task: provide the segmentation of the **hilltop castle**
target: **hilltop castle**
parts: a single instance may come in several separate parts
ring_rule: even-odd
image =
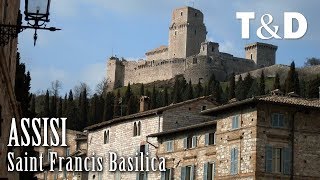
[[[192,83],[196,84],[199,80],[206,82],[210,77],[213,72],[217,79],[223,81],[226,77],[232,73],[238,74],[263,67],[271,66],[275,64],[277,46],[263,43],[253,43],[245,47],[245,58],[234,57],[233,55],[219,51],[219,44],[215,42],[210,42],[206,41],[207,30],[204,21],[204,16],[201,11],[190,7],[184,7],[173,10],[172,21],[169,30],[169,46],[161,46],[145,53],[147,60],[129,61],[115,57],[111,57],[107,63],[108,69],[107,74],[107,78],[110,90],[127,85],[129,83],[149,83],[154,81],[171,79],[177,75],[182,74],[187,80],[191,79]]]

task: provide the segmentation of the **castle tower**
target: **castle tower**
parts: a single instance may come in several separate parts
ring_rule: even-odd
[[[250,44],[245,47],[246,59],[250,59],[254,61],[259,68],[264,67],[270,66],[275,64],[276,62],[276,52],[278,47],[270,44],[255,42],[257,43]]]
[[[217,54],[219,54],[219,44],[214,42],[205,42],[201,43],[200,53],[198,54],[205,56],[211,56]]]
[[[116,57],[111,57],[108,62],[107,65],[107,80],[108,86],[107,91],[111,91],[114,89],[125,86],[124,85],[124,76],[125,68],[121,61]]]
[[[205,41],[207,32],[203,20],[203,13],[196,9],[189,7],[182,7],[184,8],[175,9],[172,15],[172,22],[169,28],[169,58],[185,58],[190,56],[198,54],[200,51],[201,43]]]

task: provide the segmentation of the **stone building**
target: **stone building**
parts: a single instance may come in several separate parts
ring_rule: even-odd
[[[109,172],[109,152],[115,152],[120,157],[135,157],[135,152],[149,153],[149,157],[155,157],[156,154],[157,140],[148,140],[147,136],[151,134],[192,125],[196,123],[200,123],[210,120],[205,116],[200,114],[200,111],[209,108],[217,106],[217,104],[209,97],[201,97],[196,99],[190,100],[183,102],[156,109],[144,111],[147,106],[141,105],[142,110],[138,113],[114,119],[94,125],[90,126],[86,128],[88,135],[88,156],[94,155],[97,156],[104,157],[104,170],[101,172],[89,172],[88,179],[106,179],[110,180],[113,179],[117,180],[124,179],[137,179],[141,180],[150,179],[160,179],[160,175],[159,172],[122,172],[118,171],[114,172]],[[147,98],[142,98],[142,103],[146,103],[143,101]]]
[[[277,46],[263,43],[254,43],[245,47],[245,58],[239,58],[227,53],[220,52],[218,43],[206,41],[207,30],[204,21],[204,16],[202,12],[191,7],[184,7],[173,10],[172,21],[169,30],[169,46],[161,46],[145,53],[147,60],[132,61],[128,61],[123,58],[111,57],[107,63],[107,79],[109,83],[109,90],[127,85],[129,83],[148,83],[160,80],[167,80],[181,74],[188,80],[195,84],[200,80],[207,81],[213,72],[218,80],[224,80],[232,73],[238,74],[259,68],[274,65],[276,61],[276,54]]]
[[[54,147],[48,146],[50,147],[39,146],[41,147],[35,147],[35,151],[39,154],[43,154],[43,164],[44,172],[38,171],[35,175],[38,180],[85,180],[88,178],[87,175],[88,173],[84,171],[80,172],[72,171],[74,172],[66,171],[64,167],[63,171],[58,171],[59,163],[56,164],[54,171],[50,171],[49,160],[49,152],[57,152],[58,157],[72,157],[73,159],[77,157],[82,158],[86,157],[87,149],[87,137],[85,133],[77,131],[67,129],[66,134],[66,141],[67,147],[58,146]],[[48,133],[48,137],[51,138],[52,133],[50,130]],[[61,137],[61,130],[58,130],[59,137]],[[41,135],[43,138],[43,129]]]
[[[148,136],[148,140],[157,139],[159,143],[156,154],[160,157],[166,157],[167,161],[167,170],[161,173],[161,180],[178,179],[184,180],[201,179],[207,180],[218,179],[320,179],[320,147],[319,143],[320,137],[320,100],[309,100],[296,97],[281,96],[275,95],[268,95],[231,103],[202,111],[201,114],[210,116],[212,121],[190,126],[157,133]]]
[[[15,172],[8,172],[7,167],[7,155],[9,151],[14,151],[17,156],[20,149],[16,148],[7,148],[10,127],[12,118],[20,119],[20,110],[18,104],[16,100],[14,89],[15,89],[15,81],[16,63],[17,43],[17,39],[12,39],[4,46],[0,48],[0,179],[19,179],[19,174]],[[17,17],[20,5],[20,0],[0,0],[0,24],[16,24],[17,20]]]

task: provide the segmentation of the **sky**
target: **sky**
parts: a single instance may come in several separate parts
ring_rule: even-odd
[[[303,66],[305,59],[311,57],[320,57],[320,24],[319,20],[320,14],[320,0],[303,1],[299,0],[244,0],[240,1],[228,0],[200,0],[194,1],[174,0],[56,0],[51,0],[50,15],[50,21],[46,27],[54,26],[63,30],[54,32],[46,31],[39,31],[36,47],[33,46],[33,30],[26,30],[19,34],[19,41],[18,50],[21,54],[21,58],[32,75],[31,92],[38,93],[51,87],[51,81],[59,80],[62,84],[61,95],[83,82],[88,84],[93,94],[97,84],[106,77],[106,62],[110,56],[115,55],[131,60],[145,58],[145,52],[159,46],[168,44],[168,33],[172,12],[176,7],[191,6],[203,12],[208,33],[207,40],[218,42],[220,46],[220,51],[226,52],[239,57],[245,57],[244,48],[246,44],[257,42],[271,43],[278,46],[276,64],[289,64],[293,61],[299,66]],[[271,25],[279,26],[279,35],[283,37],[283,12],[298,12],[304,15],[308,22],[308,31],[302,38],[295,40],[262,40],[257,37],[256,31],[260,24],[261,15],[268,13],[275,19]],[[251,21],[250,38],[245,40],[241,38],[241,22],[236,17],[236,12],[255,12],[256,19]],[[23,9],[23,3],[20,8]],[[297,24],[295,21],[295,30]]]

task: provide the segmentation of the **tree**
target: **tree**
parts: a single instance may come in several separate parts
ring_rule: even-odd
[[[203,88],[200,80],[199,78],[198,84],[197,84],[195,89],[196,93],[196,95],[195,93],[196,97],[201,97],[203,93]]]
[[[56,97],[60,96],[59,95],[59,92],[62,87],[62,83],[58,80],[54,80],[56,81],[52,81],[51,84],[51,90],[50,90],[52,95]]]
[[[80,113],[79,121],[80,121],[78,125],[78,130],[82,130],[87,126],[88,120],[88,104],[87,91],[85,87],[81,93],[80,92],[79,105],[79,115]]]
[[[188,83],[184,93],[184,100],[189,100],[194,98],[193,93],[193,89],[191,80],[189,80],[189,83]]]
[[[122,102],[120,103],[121,98],[120,89],[118,89],[117,92],[117,94],[115,98],[114,105],[114,117],[118,117],[121,116],[121,108]]]
[[[311,66],[320,65],[320,58],[317,58],[313,57],[311,58],[307,58],[304,64],[304,66]]]
[[[47,90],[45,95],[44,108],[43,116],[46,117],[50,117],[50,107],[49,102],[50,104],[49,99],[50,99],[49,96],[49,91]]]
[[[113,108],[115,100],[115,97],[113,93],[112,92],[108,92],[105,99],[104,110],[103,117],[103,121],[105,121],[109,120],[113,118]]]
[[[266,91],[265,93],[265,78],[264,71],[262,70],[260,78],[259,94],[256,95],[265,95]]]
[[[152,90],[151,99],[151,109],[154,109],[158,107],[157,97],[158,93],[155,87],[155,85],[154,85]]]
[[[127,115],[129,115],[137,112],[137,109],[138,99],[136,98],[137,97],[132,95],[129,100],[127,104]]]
[[[167,106],[169,105],[169,99],[168,95],[169,97],[168,93],[168,89],[169,88],[165,87],[164,92],[164,104],[162,105]]]
[[[140,96],[144,96],[144,90],[145,92],[144,88],[144,84],[142,83],[140,87]]]
[[[59,99],[57,111],[57,117],[61,118],[62,117],[63,107],[63,101],[61,97],[59,97]]]
[[[50,104],[50,117],[56,117],[57,109],[57,101],[56,96],[53,96],[49,99],[51,99]]]
[[[98,119],[98,108],[102,108],[98,106],[99,101],[99,96],[95,93],[91,99],[90,102],[90,108],[89,112],[90,116],[89,120],[88,125],[91,125],[99,122],[100,119]]]
[[[96,86],[95,90],[95,94],[100,95],[98,96],[102,95],[105,96],[108,88],[108,80],[105,78],[99,82]]]
[[[261,85],[259,89],[258,86],[259,88],[257,80],[253,80],[253,81],[248,91],[247,98],[256,97],[254,96],[260,95],[261,91]]]
[[[30,106],[30,111],[33,117],[36,117],[36,112],[35,108],[36,104],[35,106],[36,101],[35,103],[36,99],[35,101],[35,95],[31,94],[31,98],[32,96]]]
[[[280,77],[278,73],[276,73],[276,74],[273,87],[274,91],[276,89],[281,89],[280,81]]]
[[[235,96],[236,85],[235,80],[235,75],[233,72],[229,79],[229,87],[228,91],[229,89],[228,98],[229,100],[235,98],[236,94]]]
[[[67,128],[69,129],[76,130],[77,128],[76,124],[80,122],[77,122],[77,111],[75,103],[73,97],[73,93],[71,89],[69,92],[68,100],[67,111],[66,115],[67,113]]]
[[[295,64],[293,61],[290,66],[290,70],[288,72],[287,77],[285,81],[285,92],[287,93],[292,92],[296,92],[294,93],[300,94],[300,88],[298,74],[295,69]]]
[[[240,75],[236,85],[236,89],[235,92],[237,100],[242,100],[246,98],[245,92],[244,85],[242,78],[242,76]]]

